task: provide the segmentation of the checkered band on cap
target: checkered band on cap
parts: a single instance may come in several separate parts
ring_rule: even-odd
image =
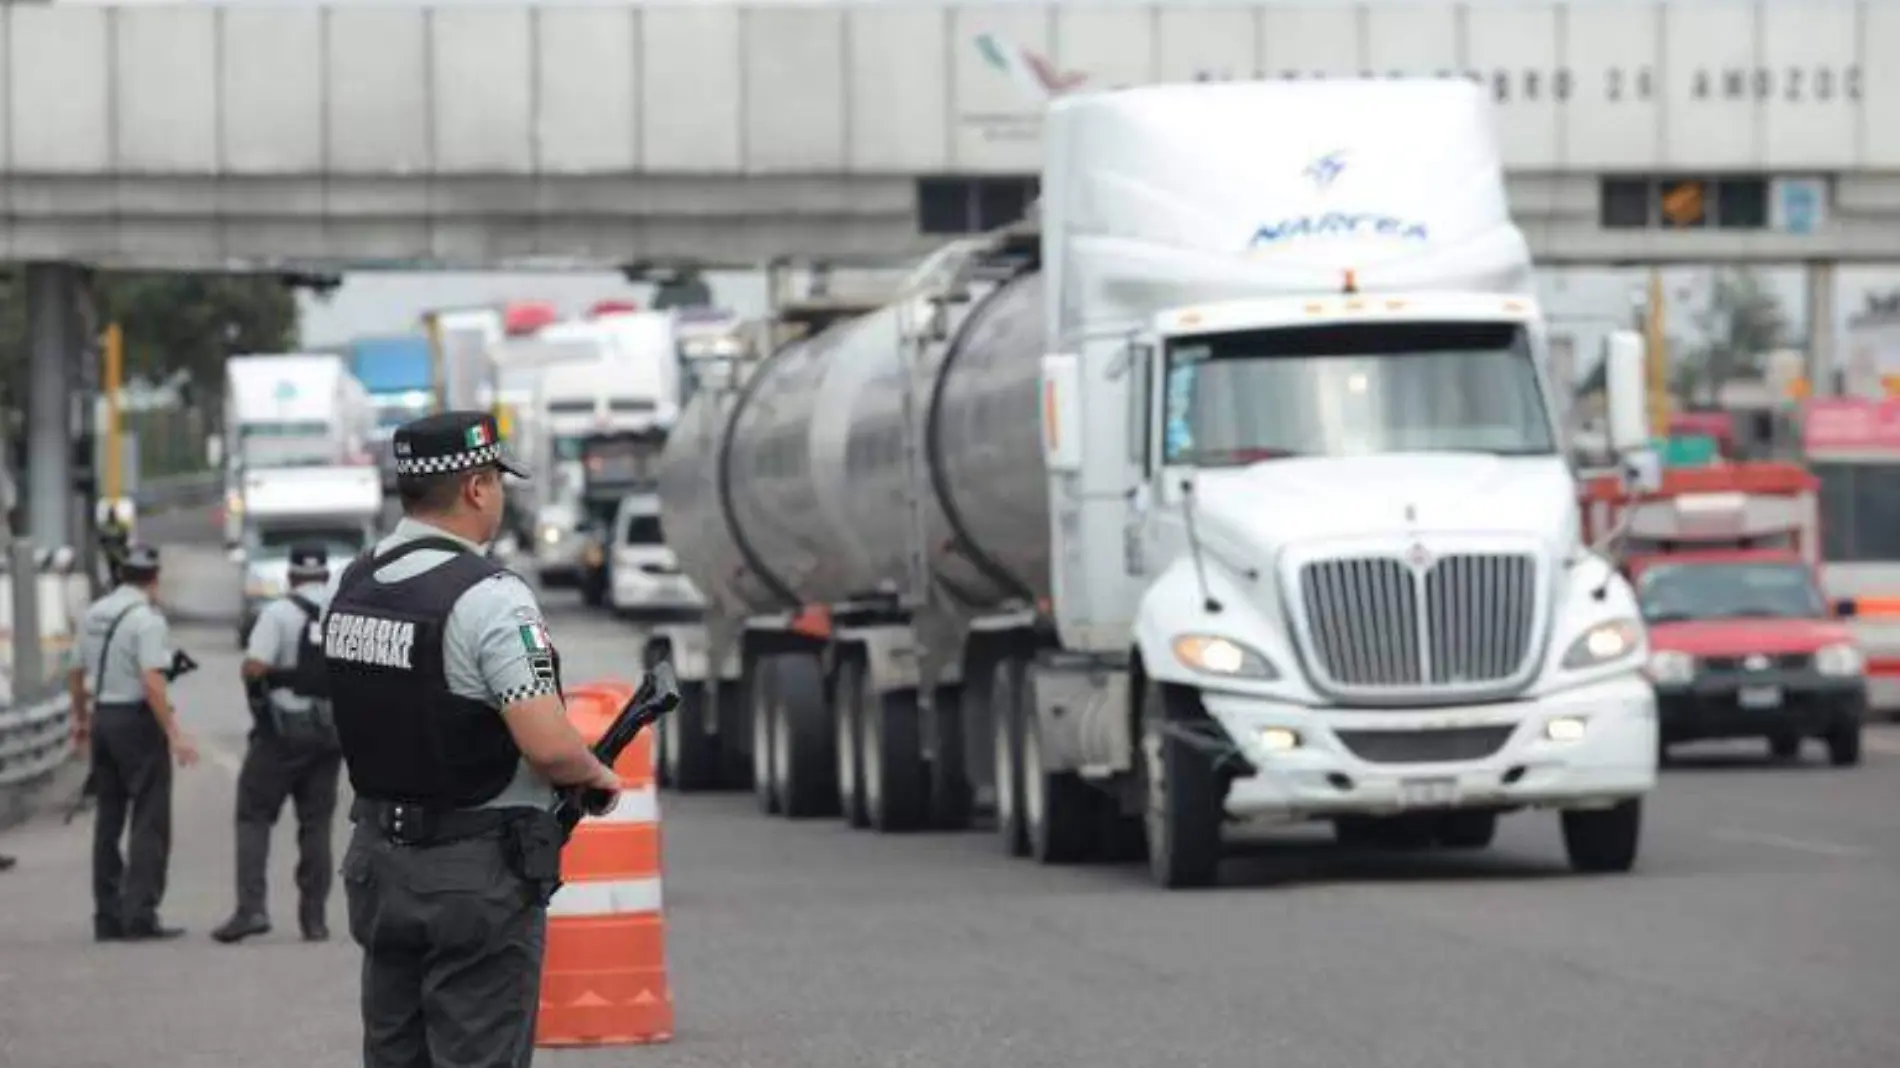
[[[493,443],[475,449],[438,456],[410,457],[397,457],[395,464],[397,476],[418,476],[449,473],[501,462],[501,449],[499,443]]]

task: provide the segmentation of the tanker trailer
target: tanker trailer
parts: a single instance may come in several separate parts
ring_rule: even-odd
[[[1083,859],[1137,836],[1160,885],[1201,885],[1216,878],[1225,822],[1329,820],[1347,842],[1483,848],[1502,812],[1556,808],[1573,867],[1621,872],[1634,865],[1643,797],[1655,781],[1655,698],[1642,674],[1647,648],[1632,592],[1608,561],[1579,541],[1576,486],[1558,446],[1526,241],[1508,216],[1488,99],[1465,82],[1403,81],[1157,86],[1063,99],[1049,109],[1040,224],[950,247],[921,269],[894,304],[779,352],[695,446],[669,447],[661,490],[682,565],[710,595],[706,632],[688,657],[657,633],[649,656],[674,655],[683,676],[739,692],[761,806],[794,815],[832,809],[884,829],[967,822],[973,795],[990,801],[1005,848],[1049,862]],[[1613,442],[1634,461],[1647,446],[1640,337],[1620,332],[1608,346]]]

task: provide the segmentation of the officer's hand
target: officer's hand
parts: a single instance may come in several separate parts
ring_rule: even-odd
[[[89,745],[91,734],[91,722],[74,718],[72,726],[72,738],[75,748],[83,750]]]
[[[179,766],[186,767],[194,765],[200,756],[198,750],[190,737],[181,732],[171,739],[170,746],[174,757]]]

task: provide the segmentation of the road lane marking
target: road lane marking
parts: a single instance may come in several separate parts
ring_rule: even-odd
[[[1710,833],[1712,837],[1731,842],[1769,846],[1818,855],[1842,858],[1856,858],[1872,856],[1874,851],[1862,847],[1816,839],[1800,838],[1765,832],[1760,832],[1737,829],[1719,829]]]

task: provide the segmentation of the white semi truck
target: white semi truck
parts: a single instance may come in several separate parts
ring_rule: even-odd
[[[680,789],[750,778],[763,807],[793,816],[834,812],[881,829],[963,825],[986,802],[1008,849],[1057,863],[1119,844],[1144,845],[1153,879],[1170,888],[1212,882],[1230,820],[1330,820],[1348,841],[1482,848],[1503,812],[1557,808],[1571,864],[1582,870],[1626,871],[1637,855],[1643,798],[1656,781],[1656,716],[1638,610],[1626,582],[1578,537],[1577,485],[1559,447],[1526,240],[1509,218],[1489,101],[1461,80],[1159,86],[1062,99],[1048,111],[1040,222],[940,251],[889,307],[777,350],[739,391],[701,392],[673,436],[660,473],[667,541],[709,604],[702,624],[652,630],[644,656],[673,659],[687,699],[662,729],[663,774]],[[1608,347],[1615,443],[1638,459],[1645,444],[1641,338],[1620,333]]]
[[[374,464],[375,411],[365,388],[350,372],[347,360],[338,354],[283,353],[233,356],[226,362],[222,459],[225,485],[224,538],[227,548],[235,548],[244,528],[248,477],[271,469]]]

